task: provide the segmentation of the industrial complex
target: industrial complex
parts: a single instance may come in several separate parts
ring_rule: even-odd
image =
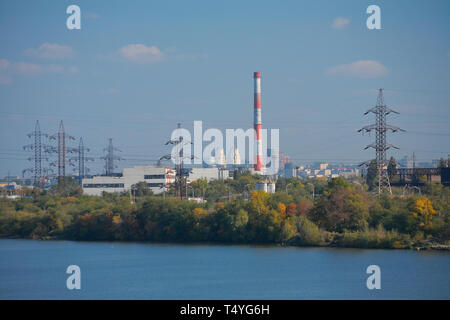
[[[235,170],[246,171],[264,176],[264,179],[257,184],[256,189],[271,193],[275,192],[275,182],[280,176],[288,178],[332,178],[340,176],[347,178],[363,174],[365,169],[355,166],[331,165],[327,163],[317,163],[310,165],[295,165],[287,155],[281,154],[274,158],[277,163],[275,174],[268,174],[266,156],[274,151],[270,147],[264,152],[263,139],[261,97],[261,72],[253,72],[254,93],[253,120],[254,150],[252,162],[240,157],[239,148],[234,148],[232,157],[226,156],[223,149],[216,150],[207,163],[201,161],[194,165],[184,165],[187,156],[183,154],[184,145],[192,143],[180,137],[170,140],[167,144],[181,146],[178,162],[169,154],[161,157],[156,165],[139,165],[116,172],[116,162],[123,159],[118,153],[120,150],[114,146],[111,138],[103,156],[98,159],[105,162],[103,173],[91,174],[86,164],[90,161],[94,161],[93,157],[88,157],[89,149],[83,145],[83,139],[79,138],[78,147],[70,147],[68,142],[77,140],[72,136],[66,133],[61,120],[57,134],[50,135],[41,131],[39,121],[36,121],[35,130],[27,136],[34,141],[23,149],[32,153],[28,159],[33,163],[33,167],[22,170],[24,176],[28,173],[32,175],[31,186],[44,187],[56,182],[59,177],[67,176],[66,167],[72,166],[77,168],[75,178],[82,187],[84,194],[91,195],[101,195],[105,192],[129,192],[138,182],[145,182],[154,194],[164,193],[173,186],[177,188],[178,194],[182,199],[188,184],[199,179],[205,179],[209,181],[221,179],[232,179]],[[376,142],[367,147],[373,147],[376,151],[376,158],[379,181],[379,193],[384,189],[390,190],[389,178],[386,173],[387,165],[386,150],[394,146],[386,143],[386,133],[389,129],[394,132],[403,130],[386,123],[386,115],[397,112],[386,107],[384,103],[382,90],[380,89],[376,106],[368,111],[376,114],[376,123],[362,128],[360,131],[376,131]],[[403,178],[413,175],[420,169],[420,173],[426,175],[428,180],[441,182],[440,172],[425,168],[411,168],[409,162],[402,168],[398,169]],[[12,184],[8,183],[8,189],[14,188]],[[56,161],[52,161],[52,155],[56,155]],[[232,159],[232,163],[227,163],[227,158]],[[172,160],[172,162],[162,162],[165,160]],[[46,138],[49,143],[43,143]],[[51,144],[53,139],[56,145]]]

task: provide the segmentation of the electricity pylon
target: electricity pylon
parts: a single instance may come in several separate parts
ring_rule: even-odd
[[[376,123],[361,128],[358,132],[369,132],[375,130],[376,134],[375,142],[365,147],[365,149],[372,148],[376,149],[376,158],[378,181],[378,196],[386,189],[392,195],[392,191],[387,170],[387,164],[386,151],[391,148],[399,149],[392,144],[388,144],[386,138],[388,129],[393,132],[404,131],[403,129],[387,124],[386,120],[386,116],[391,113],[400,114],[396,111],[385,106],[383,95],[383,89],[379,89],[378,97],[376,106],[370,109],[363,114],[366,115],[371,112],[376,115]]]
[[[48,160],[48,158],[42,156],[43,151],[48,152],[51,147],[47,145],[42,143],[42,139],[43,137],[47,138],[49,136],[46,134],[41,132],[39,122],[37,119],[35,127],[35,130],[27,135],[30,138],[34,138],[34,143],[24,146],[24,150],[28,150],[34,152],[33,156],[29,157],[28,160],[34,162],[33,168],[29,168],[22,171],[23,175],[28,171],[33,173],[33,182],[34,186],[41,186],[42,182],[43,175],[42,174],[43,172],[47,173],[48,169],[42,168],[42,159]]]
[[[84,146],[82,137],[80,137],[79,144],[78,148],[76,148],[77,157],[72,157],[69,161],[72,166],[72,162],[76,162],[78,163],[78,175],[79,183],[81,184],[84,177],[89,170],[85,165],[87,161],[94,161],[94,157],[87,157],[85,153],[90,151],[90,149]],[[75,172],[77,169],[75,168],[74,168]]]
[[[118,151],[120,152],[122,151],[114,147],[112,142],[112,138],[109,138],[109,143],[108,147],[103,150],[107,154],[99,159],[105,160],[105,164],[106,176],[113,176],[114,174],[114,170],[117,166],[114,163],[115,159],[119,161],[123,159],[122,158],[116,155],[114,155],[114,151]]]
[[[67,144],[68,140],[76,140],[72,135],[66,134],[64,128],[63,122],[61,119],[59,128],[58,133],[51,136],[50,137],[51,140],[57,140],[57,145],[58,143],[57,149],[53,147],[52,152],[57,152],[58,158],[57,164],[58,168],[58,178],[66,176],[66,153],[72,153],[76,152],[76,148],[68,147]]]

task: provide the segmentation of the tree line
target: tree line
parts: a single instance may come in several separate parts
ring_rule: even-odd
[[[29,190],[31,197],[16,200],[0,199],[0,236],[40,239],[59,239],[103,241],[204,242],[295,245],[302,246],[328,246],[374,248],[399,248],[426,247],[433,243],[448,244],[450,239],[449,211],[450,188],[437,184],[426,184],[421,194],[404,194],[394,188],[395,196],[384,195],[378,198],[369,189],[368,185],[359,179],[352,182],[339,178],[327,179],[281,179],[277,181],[277,192],[273,194],[255,190],[255,184],[261,177],[237,172],[232,180],[216,180],[209,183],[201,179],[191,183],[192,193],[206,199],[205,203],[176,199],[174,190],[169,190],[165,196],[153,194],[145,183],[133,186],[134,193],[113,194],[107,193],[100,197],[82,195],[81,188],[69,178],[63,179],[49,191]]]

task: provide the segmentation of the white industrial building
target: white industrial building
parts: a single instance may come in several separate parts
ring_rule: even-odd
[[[82,185],[84,194],[91,195],[102,195],[103,192],[122,192],[131,190],[131,186],[140,182],[146,182],[152,191],[156,194],[163,192],[164,188],[168,188],[171,184],[175,182],[176,171],[170,168],[165,167],[147,166],[136,166],[132,168],[124,168],[121,176],[95,176],[91,178],[83,178]]]
[[[146,182],[155,195],[163,192],[164,188],[168,189],[171,184],[175,182],[176,170],[167,167],[149,166],[136,166],[132,168],[124,168],[121,176],[95,176],[91,178],[84,178],[82,181],[83,193],[89,195],[96,195],[100,196],[104,192],[123,192],[131,190],[131,186],[140,182]],[[187,179],[188,183],[203,178],[209,181],[219,179],[228,178],[229,171],[216,168],[191,168]]]
[[[201,178],[205,179],[208,181],[215,180],[219,179],[219,168],[215,167],[211,167],[213,168],[193,168],[188,170],[190,170],[189,175],[187,179],[188,183],[197,180]]]

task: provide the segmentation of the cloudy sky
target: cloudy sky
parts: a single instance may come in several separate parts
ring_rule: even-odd
[[[185,128],[192,128],[194,120],[202,120],[205,128],[250,128],[253,121],[253,93],[252,72],[262,72],[263,128],[280,128],[280,148],[299,164],[316,160],[355,163],[374,157],[374,150],[363,150],[375,137],[356,133],[359,128],[374,121],[373,116],[363,116],[364,112],[376,103],[377,88],[384,88],[386,103],[402,114],[389,116],[390,122],[408,131],[389,135],[388,141],[401,149],[388,154],[398,157],[415,152],[419,162],[444,157],[450,153],[450,36],[450,1],[207,1],[6,1],[0,2],[0,175],[21,175],[22,169],[32,166],[21,146],[33,142],[25,135],[33,130],[36,120],[40,121],[42,131],[51,134],[57,133],[59,120],[64,120],[66,131],[77,138],[82,137],[96,161],[91,166],[93,173],[102,171],[102,163],[99,158],[110,137],[122,152],[121,167],[146,163],[171,150],[163,145],[179,121]],[[368,30],[366,7],[377,3],[381,8],[381,30]],[[68,30],[66,8],[73,3],[81,7],[81,30]]]

